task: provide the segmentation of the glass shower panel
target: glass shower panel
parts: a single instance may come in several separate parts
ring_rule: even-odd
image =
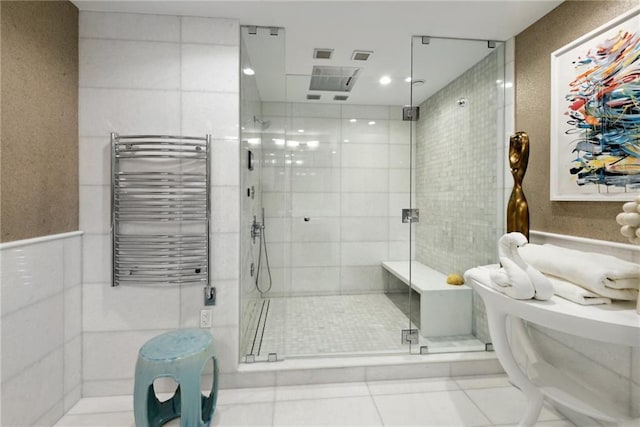
[[[269,213],[286,211],[286,202],[283,198],[284,191],[279,184],[287,181],[282,177],[286,173],[284,148],[277,142],[284,140],[285,122],[280,119],[271,106],[286,99],[284,79],[285,37],[284,28],[241,27],[241,145],[241,222],[240,357],[242,362],[276,361],[283,357],[279,350],[284,339],[284,330],[277,326],[278,319],[273,316],[271,297],[286,288],[288,280],[279,276],[273,264],[279,262],[286,257],[286,247],[281,243],[287,239],[285,230],[270,221]]]
[[[497,262],[496,246],[497,236],[502,229],[504,152],[505,148],[504,121],[504,43],[484,40],[466,40],[419,36],[412,38],[412,80],[411,105],[419,107],[419,118],[413,124],[412,133],[415,149],[415,206],[420,212],[420,223],[412,224],[416,241],[414,259],[421,265],[414,264],[412,270],[413,281],[417,281],[424,266],[437,272],[443,280],[449,274],[462,274],[471,267]],[[442,289],[425,289],[411,294],[411,306],[420,313],[417,340],[412,341],[412,353],[483,351],[489,339],[483,305],[469,288],[443,284]]]
[[[387,84],[382,84],[379,76],[367,75],[367,67],[360,65],[356,78],[348,81],[349,90],[323,90],[314,86],[315,75],[285,75],[284,46],[280,45],[274,57],[273,36],[260,37],[263,30],[270,35],[270,29],[242,27],[241,49],[242,189],[241,357],[243,362],[272,360],[295,357],[408,353],[410,349],[409,341],[402,342],[402,331],[414,329],[408,295],[409,287],[386,273],[383,263],[403,262],[407,265],[412,256],[411,223],[402,221],[402,211],[415,205],[411,190],[412,174],[412,122],[403,120],[403,108],[410,98],[409,63],[405,75],[389,77]],[[282,88],[276,97],[272,88]]]
[[[402,107],[408,98],[409,86],[405,77],[393,76],[390,87],[381,86],[377,78],[359,74],[351,92],[310,90],[311,75],[288,75],[287,80],[287,137],[285,141],[290,193],[290,263],[288,267],[291,279],[288,318],[286,323],[288,356],[302,355],[408,353],[409,345],[401,342],[400,329],[410,328],[408,313],[403,311],[394,297],[399,291],[406,296],[407,286],[390,286],[382,262],[409,260],[409,224],[402,224],[401,210],[410,206],[410,124],[402,120]],[[335,96],[347,96],[349,101],[336,101]],[[307,95],[321,98],[307,101]]]

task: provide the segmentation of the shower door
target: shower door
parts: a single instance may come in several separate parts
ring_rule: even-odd
[[[273,205],[267,209],[267,223],[280,230],[281,241],[271,243],[284,257],[271,263],[278,287],[271,300],[271,305],[287,307],[281,326],[286,331],[283,350],[285,357],[294,357],[406,353],[409,347],[400,341],[400,330],[409,328],[408,318],[391,297],[382,263],[391,260],[409,260],[409,225],[401,222],[401,210],[410,206],[410,124],[402,120],[402,107],[410,92],[404,76],[392,76],[398,83],[397,89],[388,88],[386,93],[399,92],[395,102],[382,92],[378,77],[369,76],[363,71],[357,78],[352,91],[311,90],[315,76],[311,74],[287,74],[287,99],[286,103],[264,102],[263,109],[271,121],[285,121],[285,139],[276,142],[283,148],[285,168],[279,171],[271,189],[265,187],[265,197],[270,190]],[[392,290],[406,295],[408,288],[404,287]]]
[[[420,221],[411,225],[416,242],[413,257],[416,263],[438,272],[442,278],[450,274],[462,275],[470,267],[498,262],[496,242],[503,229],[504,191],[503,177],[506,142],[504,123],[505,59],[504,43],[484,40],[470,40],[417,36],[412,38],[411,102],[417,119],[412,123],[411,134],[414,150],[414,206],[420,211]],[[474,297],[472,290],[443,284],[443,290],[423,291],[421,295],[412,292],[411,303],[418,332],[411,337],[411,353],[421,353],[472,351],[484,351],[489,338],[482,301]],[[411,273],[415,282],[420,278],[415,263]]]
[[[285,208],[279,201],[278,182],[284,182],[285,164],[284,136],[285,122],[274,116],[264,101],[285,99],[285,30],[280,28],[242,26],[241,31],[241,107],[240,152],[241,206],[240,327],[240,361],[245,363],[275,361],[280,360],[283,353],[279,351],[285,338],[285,330],[278,326],[278,317],[284,314],[272,306],[271,296],[281,290],[282,282],[275,267],[285,258],[284,249],[279,243],[283,241],[286,230],[270,219]]]

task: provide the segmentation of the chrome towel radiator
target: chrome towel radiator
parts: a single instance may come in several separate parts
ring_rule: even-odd
[[[133,135],[125,136],[111,133],[112,164],[111,219],[112,243],[112,287],[123,284],[161,286],[176,284],[200,284],[210,289],[209,285],[210,175],[210,155],[211,137],[192,137]]]

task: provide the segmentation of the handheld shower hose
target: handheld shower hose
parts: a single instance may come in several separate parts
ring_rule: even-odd
[[[272,287],[272,279],[268,257],[268,253],[266,241],[264,208],[262,208],[261,229],[259,235],[259,250],[257,267],[255,281],[255,286],[261,296],[270,291]],[[264,254],[266,265],[268,277],[268,286],[264,291],[260,286],[260,282],[261,264],[263,248],[264,246]]]

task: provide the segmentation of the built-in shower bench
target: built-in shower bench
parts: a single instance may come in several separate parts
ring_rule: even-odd
[[[472,289],[465,285],[455,286],[446,283],[446,275],[416,261],[411,261],[411,279],[409,278],[410,268],[409,261],[391,261],[382,262],[382,266],[388,273],[420,294],[420,334],[425,337],[434,337],[464,335],[472,335]]]

